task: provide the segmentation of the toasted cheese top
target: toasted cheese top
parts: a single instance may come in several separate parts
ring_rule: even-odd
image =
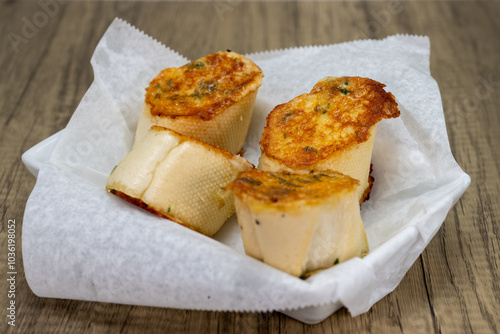
[[[226,108],[237,102],[252,91],[260,87],[263,75],[259,67],[249,59],[233,52],[218,52],[196,60],[178,68],[166,68],[151,82],[146,90],[145,102],[149,105],[151,114],[155,116],[165,116],[170,117],[191,116],[198,117],[204,120],[209,120]]]
[[[400,115],[394,96],[383,89],[385,85],[371,79],[358,77],[326,77],[318,82],[309,93],[303,94],[286,103],[276,106],[267,117],[267,122],[260,143],[261,149],[267,156],[275,159],[289,167],[301,167],[313,165],[332,156],[336,152],[367,141],[370,135],[369,128],[385,118],[394,118]]]
[[[253,169],[241,173],[228,187],[233,191],[236,196],[254,208],[275,208],[279,210],[294,208],[298,208],[302,205],[313,205],[321,203],[326,199],[350,192],[354,192],[359,185],[358,181],[350,177],[343,174],[330,171],[322,173],[298,174],[277,173],[259,170],[260,169]]]

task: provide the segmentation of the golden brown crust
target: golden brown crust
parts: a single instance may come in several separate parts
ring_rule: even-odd
[[[286,103],[276,106],[267,117],[267,122],[260,143],[261,149],[266,155],[279,161],[288,167],[297,168],[314,165],[323,160],[327,159],[337,152],[356,144],[366,142],[370,135],[369,128],[385,118],[393,118],[398,117],[400,113],[393,95],[383,89],[385,85],[367,78],[355,77],[326,77],[318,82],[309,93],[301,95]]]
[[[368,185],[363,194],[360,200],[360,205],[364,202],[369,200],[370,199],[370,195],[374,182],[374,178],[372,175],[373,170],[373,166],[374,165],[370,164],[370,174],[368,178]]]
[[[313,204],[334,196],[355,190],[359,185],[358,181],[348,176],[338,173],[330,171],[320,173],[300,174],[277,173],[264,171],[257,169],[253,169],[241,173],[227,188],[232,190],[240,199],[258,202],[262,205],[290,205],[294,206],[299,201],[305,204]]]
[[[182,221],[172,215],[167,213],[163,213],[157,210],[145,203],[141,200],[114,189],[110,189],[109,192],[121,198],[130,203],[148,211],[151,213],[156,215],[160,217],[168,219],[185,227],[192,229],[192,230],[203,234],[200,230],[193,228],[193,226],[189,226]]]
[[[150,111],[153,116],[181,117],[192,116],[205,120],[210,120],[226,108],[241,100],[246,95],[260,86],[263,75],[259,67],[249,59],[233,52],[218,52],[196,60],[178,68],[168,68],[159,73],[146,90],[146,102],[150,107]]]

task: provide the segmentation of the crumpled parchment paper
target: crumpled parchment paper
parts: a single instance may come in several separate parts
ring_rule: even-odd
[[[36,185],[27,203],[23,225],[23,254],[26,277],[30,287],[38,296],[201,310],[266,311],[297,309],[339,303],[347,307],[353,316],[366,312],[375,303],[394,289],[440,227],[450,209],[468,187],[470,179],[456,163],[450,150],[438,85],[431,76],[429,66],[430,42],[427,37],[398,35],[379,40],[365,40],[333,45],[304,47],[247,54],[263,70],[265,77],[259,91],[247,141],[245,157],[256,165],[260,155],[259,142],[266,116],[274,107],[310,90],[317,81],[326,76],[364,76],[381,82],[395,95],[401,111],[400,118],[379,122],[373,155],[375,184],[369,201],[362,205],[362,216],[368,236],[371,251],[364,259],[356,258],[323,271],[305,280],[293,277],[245,255],[234,215],[213,239],[153,215],[106,192],[104,188],[107,177],[113,168],[131,149],[136,125],[148,83],[163,68],[184,65],[188,60],[120,19],[116,19],[102,37],[91,60],[95,79],[59,139],[47,163],[40,169]]]

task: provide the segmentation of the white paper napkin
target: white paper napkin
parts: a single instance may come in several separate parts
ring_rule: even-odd
[[[49,160],[40,170],[36,185],[27,203],[23,225],[23,254],[26,279],[37,296],[204,310],[262,311],[295,309],[338,303],[345,305],[353,316],[367,311],[375,303],[394,289],[442,224],[449,210],[468,187],[470,179],[456,163],[450,151],[439,90],[429,71],[430,44],[427,37],[397,35],[381,40],[366,40],[334,45],[306,47],[257,53],[248,55],[264,72],[263,84],[259,91],[247,141],[245,157],[256,165],[260,155],[259,142],[267,115],[274,107],[310,90],[318,80],[326,76],[363,76],[385,83],[386,89],[395,95],[401,111],[401,118],[382,121],[379,125],[372,159],[375,181],[370,200],[362,205],[362,216],[367,232],[371,251],[364,259],[355,258],[304,280],[293,277],[245,255],[234,215],[213,240],[162,218],[157,217],[106,192],[104,188],[107,177],[113,168],[130,150],[146,86],[162,68],[179,66],[189,61],[121,20],[116,18],[99,42],[91,61],[95,78],[60,138]]]

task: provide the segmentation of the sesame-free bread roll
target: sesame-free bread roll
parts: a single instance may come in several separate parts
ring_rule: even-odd
[[[178,68],[167,68],[157,75],[146,90],[145,100],[137,127],[135,143],[142,141],[151,126],[156,125],[172,129],[177,132],[195,138],[212,145],[226,149],[235,155],[242,149],[248,130],[258,89],[263,77],[262,70],[249,59],[233,52],[218,52],[199,59]]]
[[[384,118],[394,118],[400,115],[394,96],[383,89],[385,85],[370,79],[358,77],[326,77],[318,82],[309,93],[303,94],[286,103],[276,106],[267,117],[267,122],[260,143],[262,154],[259,160],[259,169],[278,172],[308,173],[312,171],[333,170],[350,176],[360,181],[358,196],[361,202],[368,197],[370,191],[369,180],[372,150],[377,129],[377,123]]]
[[[234,201],[231,191],[223,189],[243,171],[253,168],[252,164],[242,157],[232,154],[227,151],[177,133],[171,130],[157,126],[153,126],[144,137],[113,170],[107,180],[106,189],[130,202],[158,215],[169,219],[208,236],[213,236],[234,212]]]
[[[358,181],[339,173],[332,172],[305,174],[289,174],[268,172],[255,169],[241,173],[228,187],[234,192],[236,211],[246,254],[297,277],[321,269],[327,268],[355,257],[363,257],[368,251],[368,244],[360,213],[360,208],[356,190],[359,185]]]

